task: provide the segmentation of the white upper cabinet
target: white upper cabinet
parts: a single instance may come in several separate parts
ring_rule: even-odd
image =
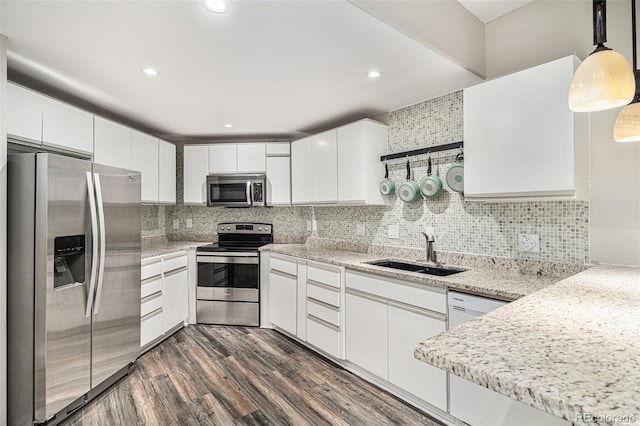
[[[97,163],[110,166],[128,169],[132,169],[131,156],[131,129],[127,127],[100,117],[96,116],[95,121],[94,160]]]
[[[15,138],[32,143],[41,144],[42,140],[42,104],[43,96],[30,90],[11,83],[7,83],[6,90],[6,100],[7,104],[6,113],[6,119],[7,135],[12,138]]]
[[[43,97],[43,107],[42,140],[43,145],[59,148],[89,155],[93,155],[94,125],[94,116],[90,113],[48,97]]]
[[[209,172],[212,174],[254,173],[266,173],[266,152],[265,143],[246,143],[240,144],[222,143],[220,144],[214,144],[209,146]]]
[[[210,169],[209,166],[209,145],[184,145],[184,205],[206,205],[207,198],[206,195],[206,179]]]
[[[366,205],[385,205],[385,200],[379,192],[379,183],[384,175],[384,166],[379,158],[387,152],[387,126],[370,120],[366,119],[293,142],[291,148],[292,204],[335,204]]]
[[[517,198],[542,197],[556,199],[586,198],[588,191],[589,141],[588,114],[571,113],[567,101],[568,91],[577,62],[575,55],[557,60],[465,89],[464,94],[464,194],[468,199]]]
[[[266,152],[265,143],[247,143],[245,144],[237,144],[237,173],[266,173]]]
[[[132,130],[131,135],[131,169],[141,171],[141,193],[142,202],[149,203],[158,203],[159,173],[159,160],[158,139],[143,133]]]
[[[287,157],[278,156],[280,157],[266,157],[266,164],[267,190],[267,205],[289,205],[291,202],[291,188],[290,165],[290,157],[286,156]]]
[[[216,144],[208,146],[209,167],[208,172],[211,174],[226,174],[237,173],[237,148],[236,144]]]
[[[337,129],[337,150],[338,202],[350,204],[384,205],[385,201],[379,190],[379,182],[384,178],[384,165],[380,160],[380,156],[387,154],[388,126],[369,120],[362,120]]]
[[[162,140],[158,140],[159,155],[158,194],[158,202],[166,204],[176,204],[176,146],[173,144]]]
[[[308,137],[291,143],[291,172],[292,204],[309,204],[313,202],[312,186],[313,176],[312,170],[314,164],[312,154],[313,137]]]
[[[337,197],[338,187],[337,164],[337,130],[331,130],[312,137],[312,158],[313,162],[312,173],[312,191],[314,203],[336,203],[338,199]]]

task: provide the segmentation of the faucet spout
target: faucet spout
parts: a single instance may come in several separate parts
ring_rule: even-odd
[[[429,234],[424,232],[422,232],[426,239],[426,261],[429,262],[436,262],[436,254],[434,248],[435,238],[433,234]]]

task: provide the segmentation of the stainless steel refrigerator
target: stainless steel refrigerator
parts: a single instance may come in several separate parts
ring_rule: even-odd
[[[126,374],[134,364],[140,349],[140,323],[141,177],[139,173],[95,164],[87,161],[45,153],[8,155],[8,269],[7,306],[8,314],[8,420],[11,425],[24,425],[50,421],[57,423]]]

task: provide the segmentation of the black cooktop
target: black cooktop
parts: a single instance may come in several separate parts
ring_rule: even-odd
[[[222,223],[217,225],[219,242],[197,247],[197,251],[204,252],[230,252],[257,251],[259,247],[273,242],[272,224],[256,223],[239,222],[237,223]]]

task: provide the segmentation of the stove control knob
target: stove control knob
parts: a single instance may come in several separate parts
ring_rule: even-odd
[[[220,230],[224,230],[224,226],[220,226]]]
[[[259,226],[258,231],[262,231],[263,229],[264,228],[260,227]]]
[[[231,227],[229,226],[226,227],[227,230],[231,230]]]

